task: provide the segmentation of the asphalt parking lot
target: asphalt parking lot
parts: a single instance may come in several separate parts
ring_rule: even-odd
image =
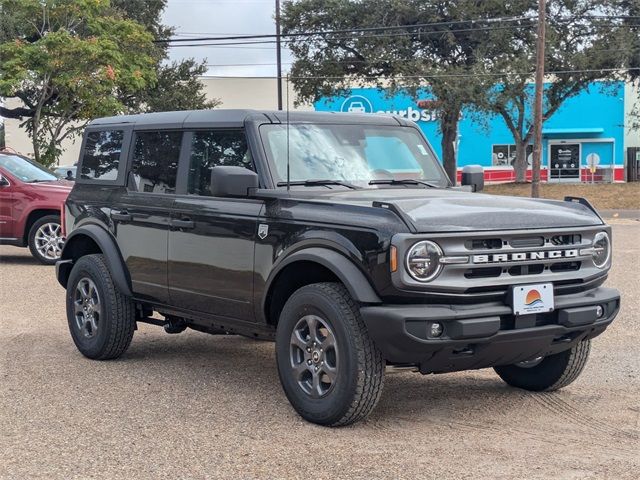
[[[232,336],[211,336],[193,331],[167,336],[160,327],[141,325],[129,351],[118,361],[98,362],[87,360],[76,350],[67,331],[63,290],[54,279],[54,268],[37,265],[26,249],[0,246],[0,478],[314,478],[613,478],[637,478],[640,464],[640,222],[618,219],[614,226],[614,267],[607,284],[623,291],[623,310],[610,329],[594,341],[590,360],[580,379],[564,390],[555,393],[533,394],[509,388],[490,370],[427,377],[409,372],[388,372],[381,402],[368,420],[347,428],[329,429],[309,424],[300,419],[289,405],[278,382],[273,344]]]

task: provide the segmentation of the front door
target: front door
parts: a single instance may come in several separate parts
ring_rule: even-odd
[[[561,144],[550,144],[549,172],[549,181],[568,182],[580,182],[580,143],[571,144],[567,143]]]
[[[168,258],[168,280],[171,304],[188,310],[245,320],[254,320],[252,304],[254,273],[254,248],[257,232],[257,218],[263,205],[261,200],[242,198],[237,199],[212,197],[210,187],[210,171],[217,166],[241,166],[254,169],[243,130],[206,130],[186,133],[184,145],[189,145],[189,153],[183,157],[179,176],[186,176],[186,195],[177,195],[169,233]]]

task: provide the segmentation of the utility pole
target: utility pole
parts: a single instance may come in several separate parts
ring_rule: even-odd
[[[540,173],[541,167],[543,107],[544,81],[545,45],[546,0],[539,0],[539,6],[537,32],[537,51],[534,108],[534,141],[532,171],[532,185],[531,196],[537,199],[540,195]]]
[[[277,75],[277,92],[278,110],[283,110],[282,99],[282,73],[281,50],[281,36],[280,13],[280,0],[275,0],[275,7],[276,37],[276,53]]]

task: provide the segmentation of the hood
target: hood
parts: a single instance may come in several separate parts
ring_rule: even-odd
[[[574,227],[602,225],[601,219],[587,207],[579,203],[506,196],[500,196],[445,189],[385,188],[386,189],[340,190],[332,190],[328,192],[314,192],[316,200],[342,204],[351,204],[361,206],[371,206],[374,201],[393,203],[410,221],[417,232],[424,233],[432,232],[477,231]]]
[[[66,197],[74,186],[75,183],[64,180],[57,180],[52,181],[32,183],[26,184],[36,192],[44,194],[58,194]]]

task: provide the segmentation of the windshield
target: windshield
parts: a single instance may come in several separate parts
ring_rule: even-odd
[[[3,154],[0,157],[0,167],[4,168],[11,174],[20,180],[29,183],[49,181],[54,181],[58,178],[52,173],[43,167],[27,160],[17,155]]]
[[[361,186],[368,186],[370,182],[377,183],[384,180],[421,180],[445,188],[449,183],[429,146],[415,129],[403,127],[363,125],[290,124],[289,133],[290,182],[302,182],[312,180],[333,180]],[[272,125],[260,126],[261,135],[276,184],[287,181],[287,125]]]

